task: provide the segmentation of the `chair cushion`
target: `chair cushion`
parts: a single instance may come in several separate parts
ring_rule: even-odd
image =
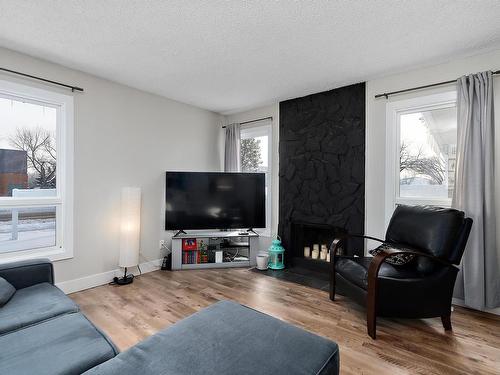
[[[1,365],[0,373],[12,375],[31,374],[43,375],[66,374],[79,374],[113,357],[117,354],[112,344],[80,313],[73,313],[60,316],[26,328],[0,336],[0,361]]]
[[[335,271],[350,282],[363,289],[366,290],[368,284],[367,279],[369,266],[373,258],[371,257],[340,257],[335,259]],[[397,279],[420,278],[423,277],[414,266],[394,266],[383,262],[379,271],[379,278],[393,278]]]
[[[16,290],[8,281],[1,277],[0,278],[0,308],[4,306],[12,297],[15,294]]]
[[[386,242],[402,245],[406,245],[448,260],[451,256],[456,242],[462,230],[464,219],[464,212],[453,209],[428,206],[412,206],[398,205],[395,210],[390,221],[386,234]]]
[[[338,347],[336,343],[303,330],[242,305],[227,301],[221,301],[195,314],[152,336],[109,361],[89,370],[86,374],[154,375],[158,374],[167,375],[201,374],[210,375],[239,374],[239,375],[338,374]]]
[[[45,320],[49,319],[62,314],[78,311],[78,306],[60,290],[52,284],[46,283],[41,283],[22,289],[18,289],[8,303],[0,309],[0,335]]]

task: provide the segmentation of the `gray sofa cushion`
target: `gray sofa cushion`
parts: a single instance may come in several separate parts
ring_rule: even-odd
[[[51,284],[47,283],[41,283],[22,289],[18,289],[9,302],[5,306],[0,309],[0,335],[60,315],[71,312],[75,312],[79,310],[77,305],[60,290]]]
[[[35,374],[40,375],[79,374],[115,356],[117,353],[113,345],[80,313],[73,313],[60,316],[14,332],[0,336],[0,374],[23,375]]]
[[[15,294],[16,290],[8,281],[1,277],[0,278],[0,308],[4,306],[11,298],[14,294]]]
[[[154,335],[112,359],[85,373],[87,375],[109,375],[113,374],[128,375],[170,375],[196,374],[213,375],[263,375],[338,374],[339,357],[337,344],[333,342],[256,311],[233,302],[224,301],[215,304],[197,313]]]

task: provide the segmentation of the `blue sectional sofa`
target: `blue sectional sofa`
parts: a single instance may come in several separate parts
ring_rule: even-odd
[[[52,264],[47,260],[36,260],[11,263],[0,265],[0,276],[14,286],[16,292],[0,310],[0,375],[27,375],[79,374],[115,356],[118,352],[114,344],[83,315],[76,304],[54,285],[53,270]]]
[[[52,265],[48,260],[38,260],[0,265],[0,276],[17,288],[14,296],[0,310],[0,375],[43,374],[130,375],[136,374],[145,375],[181,375],[185,374],[224,375],[240,374],[257,375],[304,374],[331,375],[339,373],[339,354],[337,344],[247,307],[228,301],[221,301],[198,312],[149,338],[120,354],[112,342],[80,312],[78,306],[54,285]]]

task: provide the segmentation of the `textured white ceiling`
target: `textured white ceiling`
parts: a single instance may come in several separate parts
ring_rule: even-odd
[[[118,82],[221,113],[229,113],[332,88],[415,67],[439,62],[489,49],[500,47],[500,0],[466,1],[462,0],[368,1],[273,1],[121,0],[0,0],[0,46],[19,51]]]

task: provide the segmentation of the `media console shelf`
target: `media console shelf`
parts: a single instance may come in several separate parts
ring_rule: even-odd
[[[178,233],[172,237],[172,270],[198,269],[217,268],[240,267],[248,267],[256,264],[256,258],[258,243],[258,234],[253,232],[231,231],[219,231],[201,232],[189,233]]]

